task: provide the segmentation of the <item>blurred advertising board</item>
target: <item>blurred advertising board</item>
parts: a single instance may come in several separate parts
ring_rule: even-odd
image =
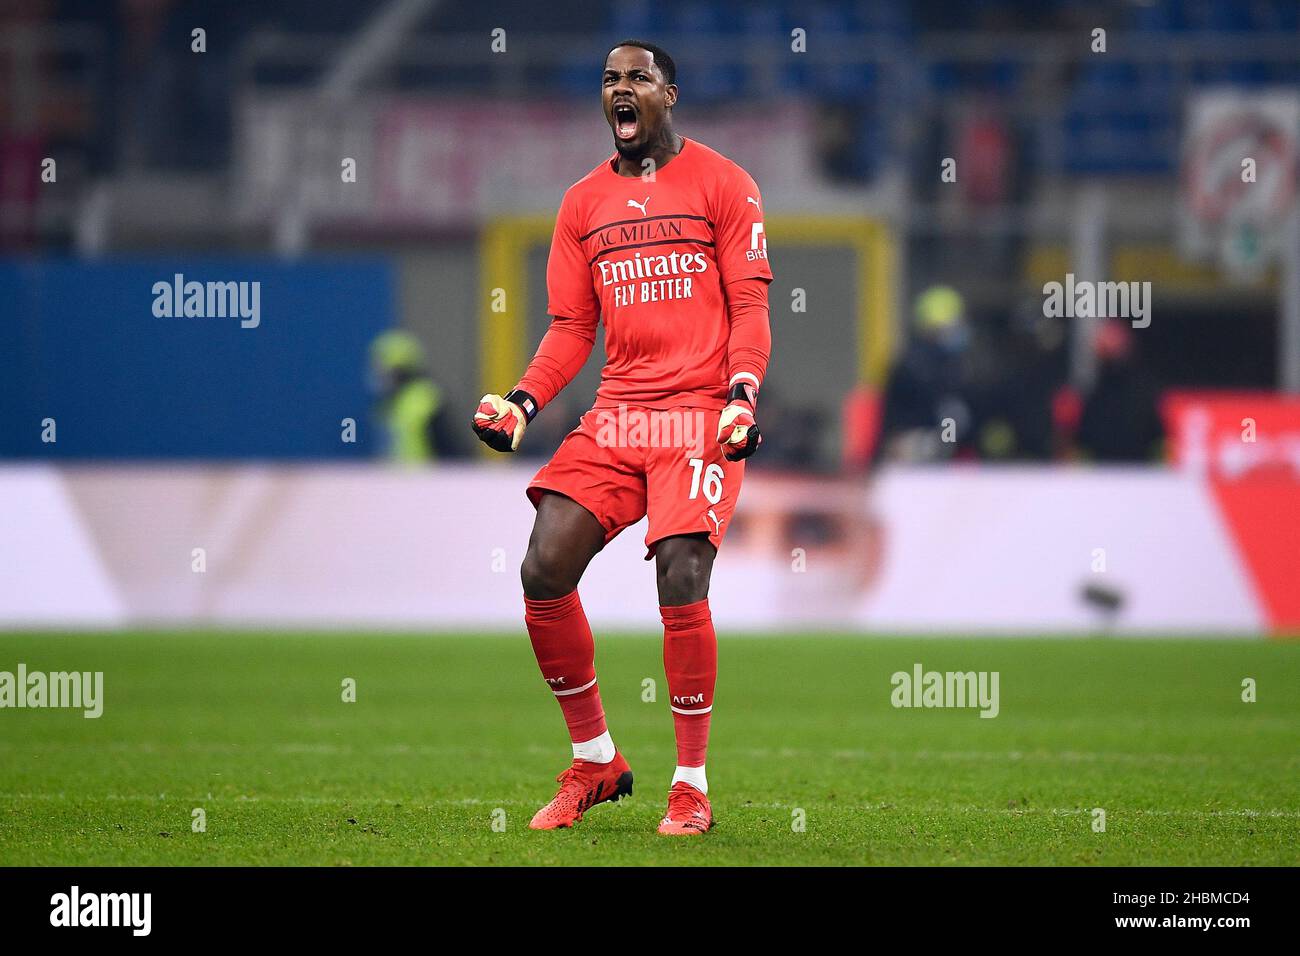
[[[56,258],[0,261],[0,300],[8,307],[0,334],[0,456],[38,460],[306,458],[365,458],[375,453],[368,422],[375,399],[366,383],[369,342],[396,323],[394,268],[386,258],[375,256],[308,257],[289,262],[260,257],[182,255],[125,256],[93,261]],[[356,442],[340,442],[340,421],[349,416],[361,424]]]
[[[564,190],[613,153],[612,137],[594,96],[590,101],[502,101],[456,98],[379,97],[349,104],[347,110],[309,95],[289,95],[253,97],[242,106],[238,122],[235,174],[242,216],[253,221],[278,216],[291,207],[312,222],[353,226],[472,228],[491,216],[542,213],[553,216]],[[682,129],[700,131],[702,141],[743,165],[767,193],[788,197],[804,195],[815,181],[813,117],[805,105],[792,103],[699,112]]]
[[[532,465],[450,465],[413,471],[361,464],[298,466],[106,467],[10,466],[0,470],[0,562],[12,570],[0,585],[0,625],[89,626],[164,625],[464,629],[523,633],[519,569],[533,521],[524,491]],[[716,568],[709,598],[720,630],[972,634],[1259,635],[1284,629],[1211,486],[1198,476],[1159,468],[888,468],[873,482],[751,473]],[[654,564],[645,560],[644,522],[619,535],[592,563],[580,591],[596,632],[622,629],[659,630]],[[1255,540],[1279,553],[1296,545],[1284,523],[1261,521]]]
[[[1188,99],[1181,173],[1180,242],[1184,254],[1193,259],[1216,260],[1240,280],[1257,280],[1279,251],[1285,233],[1283,226],[1295,206],[1300,132],[1300,95],[1293,90],[1245,90],[1233,88],[1206,90]]]
[[[1225,392],[1188,390],[1167,392],[1162,404],[1171,461],[1179,470],[1201,479],[1213,495],[1218,510],[1252,582],[1258,601],[1275,628],[1300,631],[1300,396],[1271,392]]]
[[[1181,469],[1229,480],[1269,476],[1300,481],[1300,396],[1271,392],[1234,392],[1199,390],[1173,390],[1165,393],[1162,410],[1169,442],[1168,451],[1170,462]]]

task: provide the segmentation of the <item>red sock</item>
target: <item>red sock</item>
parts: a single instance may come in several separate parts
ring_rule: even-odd
[[[525,620],[534,652],[543,676],[559,702],[574,743],[586,742],[606,732],[607,727],[596,681],[593,636],[576,590],[565,596],[550,600],[535,600],[525,597]]]
[[[660,607],[665,630],[664,659],[677,745],[677,765],[685,767],[699,767],[705,764],[711,713],[717,670],[717,644],[708,599],[691,604],[674,607]]]

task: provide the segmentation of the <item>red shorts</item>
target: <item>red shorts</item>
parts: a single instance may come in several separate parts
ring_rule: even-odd
[[[648,515],[647,560],[654,555],[657,543],[670,536],[706,533],[715,548],[719,547],[731,520],[743,479],[745,461],[727,461],[716,439],[721,409],[684,407],[661,409],[624,405],[589,410],[526,489],[535,508],[546,490],[568,496],[592,513],[606,529],[606,544],[626,528]]]

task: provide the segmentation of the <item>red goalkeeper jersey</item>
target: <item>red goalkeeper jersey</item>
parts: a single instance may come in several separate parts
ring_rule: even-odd
[[[596,400],[597,407],[625,403],[659,407],[717,404],[725,400],[729,382],[738,376],[751,377],[757,386],[765,371],[769,346],[766,287],[771,280],[760,191],[744,169],[697,141],[683,139],[683,149],[650,179],[617,175],[612,156],[568,189],[559,208],[546,272],[552,327],[519,386],[545,405],[574,376],[591,350],[598,320],[605,323],[606,362]]]

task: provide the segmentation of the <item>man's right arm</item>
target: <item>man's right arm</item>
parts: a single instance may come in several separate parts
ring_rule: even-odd
[[[538,410],[548,404],[572,381],[581,370],[594,347],[597,321],[595,317],[579,318],[552,316],[550,325],[527,369],[517,385],[517,389],[528,393],[536,402]]]
[[[484,395],[473,419],[472,427],[481,440],[497,451],[516,451],[527,425],[581,370],[594,346],[597,320],[553,316],[550,325],[526,371],[515,388],[504,396]]]
[[[551,323],[534,357],[515,389],[503,396],[485,395],[474,417],[473,428],[483,441],[498,451],[515,451],[527,425],[580,371],[594,346],[600,310],[589,263],[580,238],[580,217],[572,190],[566,193],[557,216],[547,267],[548,311],[552,315]]]

